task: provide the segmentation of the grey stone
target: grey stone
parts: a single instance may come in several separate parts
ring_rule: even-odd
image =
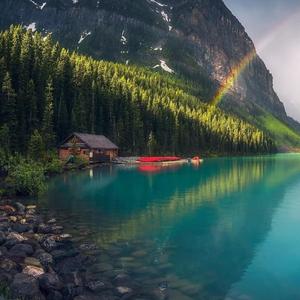
[[[59,290],[62,288],[62,284],[57,274],[47,273],[46,273],[39,277],[39,284],[41,288],[42,289],[48,292],[52,290]]]
[[[44,300],[45,298],[40,291],[37,279],[33,277],[26,274],[20,273],[21,274],[16,274],[12,283],[10,287],[13,297],[17,298],[26,299]]]

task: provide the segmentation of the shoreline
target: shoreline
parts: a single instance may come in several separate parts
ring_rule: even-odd
[[[11,200],[0,200],[0,299],[4,299],[57,300],[61,299],[88,300],[101,300],[133,299],[132,297],[144,295],[142,289],[131,279],[129,275],[121,270],[111,270],[107,264],[103,263],[94,268],[95,256],[101,255],[101,251],[96,245],[86,241],[78,247],[72,240],[72,236],[64,232],[64,228],[54,219],[47,220],[39,213],[35,204],[26,206],[19,202]]]

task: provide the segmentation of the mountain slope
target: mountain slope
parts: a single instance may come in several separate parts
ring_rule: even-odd
[[[205,104],[191,94],[193,87],[170,76],[164,76],[144,68],[129,66],[96,60],[70,52],[53,44],[50,38],[23,29],[19,26],[0,33],[0,84],[1,88],[0,99],[0,145],[15,151],[24,151],[30,139],[38,130],[46,141],[48,147],[54,146],[53,136],[56,135],[58,143],[72,131],[93,132],[106,135],[119,145],[123,152],[130,154],[143,154],[149,152],[191,155],[211,151],[219,153],[267,153],[275,150],[273,141],[260,130],[237,118],[227,114],[215,107]]]
[[[193,82],[195,87],[194,95],[207,102],[211,101],[219,88],[227,82],[228,76],[251,53],[251,58],[238,77],[234,79],[234,85],[224,95],[219,104],[221,108],[242,117],[256,125],[255,118],[265,112],[274,116],[286,126],[300,132],[300,125],[287,116],[283,105],[273,90],[273,81],[272,76],[265,66],[262,60],[256,55],[253,43],[239,22],[226,7],[221,0],[140,0],[136,1],[128,0],[47,0],[17,0],[13,1],[3,0],[0,4],[2,15],[0,22],[0,28],[6,28],[13,23],[19,23],[32,29],[37,29],[45,33],[52,33],[53,38],[61,42],[63,46],[97,58],[129,64],[135,64],[144,66],[166,73],[168,72]],[[259,122],[263,130],[270,131],[263,122]],[[297,138],[292,144],[298,144]]]

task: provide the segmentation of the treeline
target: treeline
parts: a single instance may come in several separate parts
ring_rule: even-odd
[[[147,154],[149,150],[164,154],[191,154],[211,151],[227,153],[263,153],[275,151],[275,146],[272,140],[261,131],[245,122],[226,114],[217,108],[205,104],[190,94],[185,84],[178,84],[178,80],[143,68],[100,61],[71,52],[53,43],[50,37],[24,30],[20,25],[0,34],[0,145],[7,151],[25,153],[42,141],[47,150],[53,148],[72,131],[86,132],[106,135],[119,145],[121,150],[127,154]]]

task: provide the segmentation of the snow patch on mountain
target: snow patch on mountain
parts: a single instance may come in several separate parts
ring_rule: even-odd
[[[28,30],[32,30],[30,31],[34,32],[36,31],[36,23],[34,22],[32,23],[27,26],[24,27]]]
[[[150,2],[155,4],[161,7],[167,7],[168,5],[160,3],[160,2],[153,0],[149,0]]]
[[[47,3],[45,2],[41,5],[40,5],[34,1],[33,0],[29,0],[31,3],[35,5],[35,7],[41,10],[45,7]]]
[[[126,36],[125,35],[125,30],[123,30],[122,33],[120,41],[123,45],[126,45],[128,41],[127,40]]]
[[[153,67],[153,69],[159,68],[160,67],[165,71],[169,73],[175,73],[175,71],[169,67],[166,63],[166,61],[162,60],[160,60],[160,64]]]
[[[81,44],[85,39],[87,37],[92,34],[91,33],[91,32],[84,31],[81,35],[79,40],[78,43],[79,44]]]

